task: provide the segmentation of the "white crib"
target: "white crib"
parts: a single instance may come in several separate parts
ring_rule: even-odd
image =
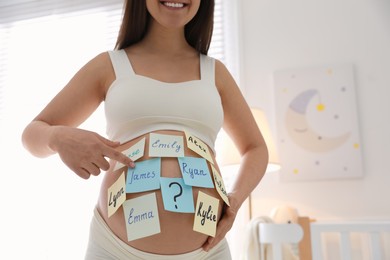
[[[390,260],[390,244],[389,237],[385,238],[385,235],[390,235],[390,221],[360,222],[344,222],[332,223],[310,222],[308,218],[300,217],[299,224],[293,224],[289,227],[288,223],[280,225],[276,224],[262,223],[259,226],[259,241],[261,245],[271,245],[273,253],[273,260],[283,260],[280,244],[287,243],[297,243],[299,240],[299,250],[300,260],[332,260],[336,259],[333,251],[333,256],[330,256],[325,241],[328,234],[332,235],[338,239],[338,254],[337,259],[346,260],[355,260],[356,258],[352,252],[357,250],[352,247],[351,238],[354,236],[363,236],[363,246],[359,250],[366,250],[365,254],[366,258],[359,257],[359,259],[382,260]]]
[[[322,256],[326,255],[323,249],[323,236],[327,233],[335,233],[338,235],[340,248],[340,259],[345,260],[353,260],[351,238],[353,234],[367,237],[364,246],[360,250],[368,249],[369,259],[376,260],[389,260],[390,256],[385,256],[384,249],[390,248],[390,241],[384,241],[381,238],[384,233],[390,233],[390,222],[345,222],[343,223],[314,223],[310,224],[311,244],[312,255],[314,260],[328,260]]]

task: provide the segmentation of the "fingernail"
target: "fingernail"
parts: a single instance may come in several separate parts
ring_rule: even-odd
[[[130,162],[130,167],[133,168],[135,167],[135,163],[134,162]]]

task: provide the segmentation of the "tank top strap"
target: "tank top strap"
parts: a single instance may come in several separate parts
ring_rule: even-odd
[[[126,50],[120,49],[122,50],[118,50],[110,51],[108,52],[115,72],[116,78],[120,78],[132,76],[134,73],[131,64],[125,51]]]
[[[201,75],[201,80],[204,81],[210,81],[214,83],[215,81],[215,61],[213,58],[203,54],[201,54],[200,57]]]

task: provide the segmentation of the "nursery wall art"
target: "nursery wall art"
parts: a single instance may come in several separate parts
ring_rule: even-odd
[[[299,69],[290,69],[275,71],[274,75],[276,124],[278,137],[277,144],[282,167],[280,171],[280,181],[319,180],[341,178],[355,178],[363,176],[361,150],[361,142],[359,136],[359,129],[353,66],[349,64],[340,64],[336,65]]]

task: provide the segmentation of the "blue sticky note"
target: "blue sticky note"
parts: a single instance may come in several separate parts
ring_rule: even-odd
[[[126,193],[131,193],[147,191],[159,189],[160,187],[161,163],[161,158],[155,158],[135,163],[136,164],[135,168],[128,168],[127,174],[126,185]]]
[[[207,162],[204,158],[188,157],[179,157],[178,159],[180,167],[185,184],[192,186],[211,188],[214,188],[214,186],[207,163]]]
[[[167,178],[161,177],[160,182],[161,180],[161,188],[163,200],[164,208],[168,211],[188,213],[195,213],[193,197],[192,187],[185,184],[183,178]]]

